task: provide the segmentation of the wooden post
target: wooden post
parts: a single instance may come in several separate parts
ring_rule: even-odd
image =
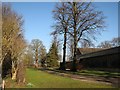
[[[5,80],[3,80],[2,83],[2,90],[6,89],[5,88]]]

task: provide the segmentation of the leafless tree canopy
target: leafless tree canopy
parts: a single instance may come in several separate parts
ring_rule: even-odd
[[[23,50],[26,46],[26,44],[23,34],[23,21],[22,16],[18,15],[15,11],[14,12],[9,4],[7,4],[3,3],[2,8],[2,23],[3,21],[2,26],[2,61],[1,59],[2,63],[4,59],[8,52],[9,53],[11,54],[12,64],[12,75],[15,79],[16,75],[16,73],[18,68],[17,65],[18,63],[21,59],[22,53],[23,55]]]
[[[54,24],[55,30],[52,34],[62,34],[64,33],[65,35],[65,31],[66,29],[66,33],[70,35],[74,40],[74,64],[76,61],[76,50],[78,43],[78,42],[82,41],[80,42],[84,41],[91,45],[92,44],[92,40],[96,40],[96,36],[94,35],[99,34],[103,31],[103,29],[105,26],[105,22],[104,20],[105,18],[102,12],[100,11],[95,10],[95,9],[92,4],[92,2],[65,2],[57,4],[56,9],[52,12],[54,12],[54,17],[56,21],[56,22],[55,26]],[[64,38],[65,40],[65,37]]]
[[[100,43],[97,47],[102,48],[109,48],[116,47],[120,46],[120,37],[116,37],[116,38],[111,39],[113,40],[108,41],[104,41]]]

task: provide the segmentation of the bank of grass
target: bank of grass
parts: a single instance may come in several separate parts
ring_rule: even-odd
[[[74,80],[70,78],[58,76],[58,75],[49,74],[43,71],[32,69],[27,69],[26,77],[27,83],[28,84],[24,87],[31,88],[112,88],[112,86],[106,84],[91,82],[82,81],[78,80]]]
[[[66,77],[64,77],[52,74],[46,73],[46,72],[34,69],[27,69],[26,72],[26,82],[27,80],[26,84],[20,85],[19,85],[14,81],[10,79],[12,78],[6,78],[6,88],[114,88],[111,85],[99,83],[93,82],[82,81],[78,80],[74,80],[70,78]]]

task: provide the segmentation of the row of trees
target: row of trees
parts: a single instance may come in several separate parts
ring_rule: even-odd
[[[23,27],[24,21],[21,15],[20,15],[13,10],[9,4],[4,4],[4,2],[1,8],[2,10],[2,22],[1,21],[0,23],[2,23],[2,30],[0,35],[2,35],[2,45],[0,41],[0,46],[1,44],[2,48],[0,48],[2,53],[2,58],[0,58],[0,64],[2,67],[2,76],[3,78],[6,77],[7,74],[11,74],[11,78],[19,83],[21,82],[25,82],[25,67],[29,65],[34,63],[35,65],[35,67],[39,67],[39,62],[40,64],[40,66],[45,67],[45,66],[50,67],[57,67],[58,65],[59,58],[57,41],[55,38],[52,42],[51,47],[48,53],[47,54],[46,49],[42,42],[38,39],[36,39],[32,40],[30,44],[28,45],[25,40],[24,37],[24,29]]]
[[[87,42],[91,45],[92,45],[92,41],[97,39],[96,38],[95,35],[101,33],[102,30],[105,26],[104,20],[105,18],[102,12],[100,11],[96,11],[93,6],[91,2],[61,2],[63,3],[58,3],[53,11],[55,21],[55,25],[53,25],[54,29],[55,29],[52,33],[52,35],[63,35],[64,40],[63,47],[63,65],[62,70],[65,70],[65,65],[66,51],[67,41],[72,41],[72,45],[69,46],[74,48],[71,50],[73,53],[73,66],[72,71],[76,71],[76,62],[77,60],[76,55],[77,49],[79,42],[83,42],[83,41]]]
[[[35,60],[35,66],[38,67],[39,67],[38,60],[39,62],[39,58],[43,66],[45,59],[46,55],[46,51],[45,46],[41,43],[43,42],[38,39],[34,39],[34,41],[33,39],[30,46],[31,48],[33,53],[33,57]]]
[[[18,15],[14,10],[12,10],[11,6],[7,4],[3,4],[2,7],[2,22],[1,21],[0,23],[2,23],[2,51],[1,65],[4,63],[3,68],[2,66],[3,70],[6,64],[5,62],[4,62],[6,58],[7,56],[8,63],[6,63],[11,65],[10,71],[12,75],[12,79],[17,79],[18,82],[23,82],[24,80],[24,70],[26,65],[35,64],[35,67],[39,67],[39,62],[40,62],[42,67],[57,67],[58,65],[58,61],[60,60],[60,56],[58,53],[58,42],[56,38],[55,36],[50,47],[48,54],[46,51],[46,49],[42,42],[38,39],[35,39],[31,41],[30,45],[27,45],[26,41],[25,41],[23,33],[24,29],[23,28],[23,24],[24,20],[23,20],[22,16]],[[73,56],[73,66],[72,70],[76,72],[76,63],[77,59],[76,56],[77,52],[77,48],[79,44],[80,41],[81,45],[88,46],[93,45],[92,41],[96,39],[95,35],[101,32],[104,27],[104,17],[101,11],[96,11],[92,5],[91,2],[63,2],[56,5],[55,10],[53,10],[53,15],[55,20],[55,24],[53,25],[54,29],[54,31],[50,35],[57,36],[57,35],[61,36],[63,35],[64,42],[63,43],[63,65],[62,70],[65,70],[66,52],[67,44],[70,48],[71,56]],[[111,45],[115,46],[114,43],[118,39],[114,38],[110,43]],[[104,47],[103,43],[98,47]]]
[[[116,37],[116,38],[111,39],[113,40],[108,41],[104,41],[100,43],[97,47],[100,48],[109,48],[116,47],[120,46],[120,37]]]
[[[25,54],[26,62],[27,66],[30,66],[34,64],[36,68],[41,67],[57,67],[58,65],[59,58],[58,51],[57,43],[54,39],[52,42],[52,44],[50,48],[48,54],[46,50],[46,49],[41,40],[37,39],[33,39],[26,49]]]
[[[82,47],[80,48],[91,48],[89,47],[98,48],[109,48],[116,47],[120,46],[120,37],[116,37],[111,40],[108,40],[100,42],[98,45],[92,44],[91,45],[87,42],[86,41],[82,41],[80,46]]]
[[[1,61],[2,68],[2,70],[3,68],[2,73],[3,78],[5,73],[9,72],[11,73],[12,79],[17,79],[18,82],[21,82],[25,81],[23,76],[21,79],[18,74],[18,72],[19,72],[23,73],[21,72],[25,69],[20,68],[18,67],[22,67],[24,68],[24,65],[20,63],[23,63],[22,54],[23,56],[23,51],[26,46],[26,44],[23,34],[23,21],[24,23],[22,16],[17,14],[14,10],[12,10],[11,6],[7,4],[4,4],[3,2],[2,7],[2,32],[1,30],[2,34],[2,57],[0,61]],[[9,66],[12,68],[8,68],[6,69],[7,66]],[[7,57],[7,62],[5,62],[6,60]],[[20,66],[21,65],[23,66]]]

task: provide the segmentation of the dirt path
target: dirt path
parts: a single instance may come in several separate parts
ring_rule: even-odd
[[[43,70],[46,72],[52,74],[54,74],[65,77],[69,77],[75,80],[87,81],[88,82],[102,83],[112,85],[115,87],[120,87],[119,83],[120,85],[120,78],[116,78],[106,77],[108,78],[97,76],[89,76],[85,75],[87,76],[79,75],[72,74],[68,73],[70,74],[64,72],[60,73],[62,72],[58,72],[49,70]]]

